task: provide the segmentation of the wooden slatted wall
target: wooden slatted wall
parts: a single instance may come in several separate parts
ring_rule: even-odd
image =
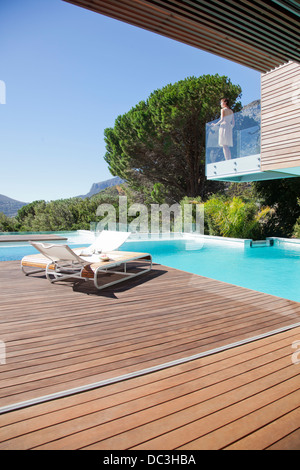
[[[289,168],[300,166],[300,64],[293,62],[289,62],[279,67],[272,71],[262,75],[261,82],[261,155],[262,171]]]

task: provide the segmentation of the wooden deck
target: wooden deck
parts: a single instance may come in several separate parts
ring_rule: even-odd
[[[0,415],[0,448],[5,449],[80,449],[145,449],[300,448],[300,395],[299,364],[292,363],[292,343],[300,340],[300,328],[295,328],[218,352],[215,350],[300,322],[300,304],[158,265],[149,273],[139,279],[99,292],[89,282],[81,284],[64,283],[52,285],[41,275],[26,277],[21,273],[19,262],[2,262],[0,266],[1,293],[0,298],[0,340],[5,342],[8,362],[1,366],[0,407],[113,378],[203,353],[204,357],[84,392],[13,411]]]

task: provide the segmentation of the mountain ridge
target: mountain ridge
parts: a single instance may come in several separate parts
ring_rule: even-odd
[[[0,194],[0,212],[3,212],[6,216],[11,217],[15,216],[20,208],[29,203],[25,202],[22,202],[11,198],[4,195]]]
[[[20,201],[1,194],[0,195],[0,212],[4,213],[7,217],[15,217],[19,209],[30,203]],[[75,196],[76,197],[84,199],[90,197],[107,188],[120,184],[124,182],[120,177],[115,177],[98,183],[93,183],[90,190],[87,194],[83,195]]]
[[[89,192],[87,193],[88,194],[76,196],[84,199],[85,198],[90,197],[109,187],[116,186],[116,185],[124,183],[124,179],[123,181],[119,176],[97,183],[93,183],[91,188]]]

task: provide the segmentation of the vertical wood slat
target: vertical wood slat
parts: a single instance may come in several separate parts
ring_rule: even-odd
[[[300,128],[300,64],[293,62],[289,62],[261,76],[261,167],[262,171],[290,168],[300,166],[300,138],[299,134]]]

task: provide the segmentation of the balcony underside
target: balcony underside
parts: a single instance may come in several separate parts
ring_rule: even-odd
[[[286,178],[291,178],[299,176],[300,175],[295,175],[291,174],[283,173],[272,171],[264,171],[266,172],[261,172],[250,174],[237,175],[229,176],[212,177],[208,177],[209,180],[215,180],[227,182],[251,182],[265,180],[272,180]]]
[[[206,169],[206,173],[207,179],[229,182],[248,182],[264,180],[268,180],[285,178],[300,177],[300,167],[296,167],[277,170],[260,171],[260,154],[257,155],[253,155],[246,157],[207,164]]]
[[[261,72],[266,72],[291,60],[300,62],[299,19],[300,9],[298,0],[269,0],[252,2],[247,0],[212,0],[208,1],[198,0],[179,1],[175,0],[65,0],[65,1],[167,37],[233,61]]]

